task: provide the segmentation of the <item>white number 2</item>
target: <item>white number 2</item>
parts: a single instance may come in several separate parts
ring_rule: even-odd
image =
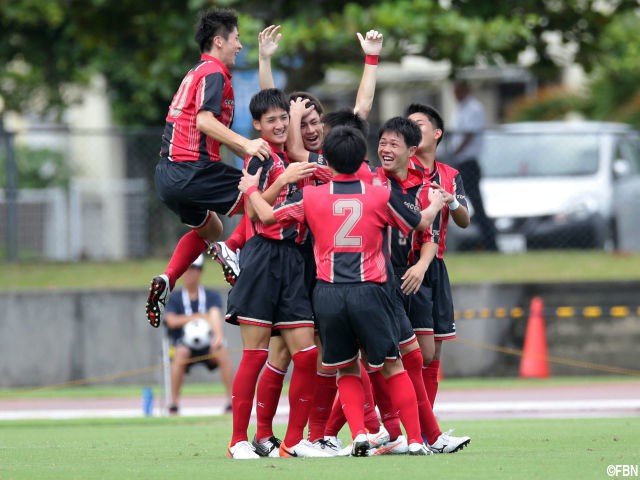
[[[362,236],[351,236],[350,233],[362,216],[362,206],[361,202],[355,199],[340,199],[333,203],[333,212],[334,216],[346,216],[341,226],[334,236],[334,245],[337,247],[362,247]]]

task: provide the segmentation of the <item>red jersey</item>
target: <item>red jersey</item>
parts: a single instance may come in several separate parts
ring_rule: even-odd
[[[463,206],[468,209],[466,195],[461,176],[457,169],[443,163],[435,161],[433,170],[428,173],[417,157],[413,156],[410,160],[410,166],[424,172],[425,182],[429,183],[434,182],[443,187],[447,192],[452,194],[459,202]],[[450,213],[447,203],[436,216],[432,228],[434,239],[437,237],[438,249],[437,257],[442,259],[446,248],[446,240],[447,226]]]
[[[217,59],[209,55],[202,54],[200,61],[188,72],[174,96],[167,115],[165,128],[162,139],[161,156],[167,157],[172,161],[196,161],[202,159],[213,161],[220,161],[220,143],[197,129],[196,124],[197,114],[201,111],[211,111],[219,122],[228,127],[232,124],[234,109],[234,94],[231,82],[231,74],[226,66]]]
[[[285,202],[274,207],[274,215],[281,225],[292,225],[305,221],[314,236],[314,255],[317,267],[317,278],[330,283],[385,282],[387,277],[383,248],[386,226],[390,224],[407,234],[419,224],[421,219],[420,213],[407,209],[398,197],[391,195],[391,191],[386,187],[367,184],[355,175],[336,175],[329,183],[318,186],[310,186],[295,194]]]
[[[257,157],[247,157],[245,160],[245,167],[248,173],[254,175],[258,169],[262,167],[258,188],[263,192],[267,190],[285,170],[288,164],[288,160],[285,152],[278,149],[270,143],[272,155],[264,162]],[[294,224],[284,227],[278,223],[268,225],[263,223],[259,219],[252,222],[255,233],[269,239],[278,240],[293,240],[299,243],[303,242],[306,231],[303,224]],[[298,190],[297,184],[290,184],[283,188],[276,199],[275,203],[279,203],[283,202]]]

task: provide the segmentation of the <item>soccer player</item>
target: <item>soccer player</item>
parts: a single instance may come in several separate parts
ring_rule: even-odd
[[[283,229],[305,221],[315,238],[314,248],[318,280],[313,295],[315,311],[323,346],[323,367],[339,369],[338,383],[339,395],[353,437],[352,456],[367,455],[369,444],[364,425],[364,397],[358,358],[359,346],[364,350],[370,369],[381,370],[387,380],[394,407],[398,409],[409,440],[408,453],[415,455],[426,455],[432,453],[422,444],[414,391],[398,357],[398,341],[393,318],[393,306],[384,284],[387,278],[383,249],[384,231],[389,223],[407,233],[412,229],[426,230],[444,201],[438,191],[428,195],[431,202],[428,208],[420,212],[405,208],[402,198],[384,187],[366,184],[355,175],[365,158],[366,143],[361,133],[349,127],[336,127],[328,134],[323,144],[323,152],[335,175],[329,184],[308,187],[273,208],[261,198],[256,187],[257,176],[245,174],[238,187],[247,194],[262,223],[272,223],[278,221]]]
[[[161,199],[191,230],[180,239],[164,272],[152,279],[146,309],[147,320],[156,329],[160,324],[167,298],[176,281],[207,247],[209,242],[214,242],[222,234],[222,224],[217,214],[231,215],[239,210],[241,197],[236,188],[242,172],[220,161],[220,144],[225,145],[240,156],[251,155],[263,160],[270,156],[269,144],[263,139],[250,140],[229,129],[234,113],[234,96],[229,69],[234,66],[236,56],[242,47],[239,37],[237,15],[232,9],[213,9],[203,14],[199,20],[195,35],[202,57],[184,77],[169,107],[163,136],[159,162],[156,168],[156,188]]]
[[[434,404],[438,386],[438,378],[443,341],[455,338],[454,310],[450,283],[445,263],[443,258],[446,247],[446,236],[449,217],[459,226],[463,228],[467,227],[470,221],[465,191],[461,175],[456,169],[436,160],[436,149],[444,134],[444,123],[438,111],[431,106],[420,104],[412,104],[407,108],[406,116],[418,124],[422,133],[422,140],[412,160],[412,165],[426,173],[425,181],[430,185],[437,186],[445,198],[446,204],[435,223],[439,232],[436,246],[430,245],[427,250],[420,250],[420,264],[408,270],[408,277],[414,277],[413,282],[425,286],[426,298],[421,295],[412,295],[410,310],[424,314],[424,321],[428,322],[426,331],[433,334],[419,337],[423,340],[421,345],[424,361],[423,376],[430,402]]]
[[[290,413],[286,434],[279,448],[280,457],[325,457],[330,456],[314,447],[302,437],[308,418],[310,402],[313,395],[317,349],[313,340],[313,314],[307,290],[303,282],[304,263],[296,245],[304,236],[303,225],[293,225],[288,228],[266,224],[255,216],[251,205],[247,203],[246,212],[253,221],[255,232],[243,249],[242,270],[228,298],[227,322],[240,325],[243,353],[233,385],[233,433],[228,452],[229,457],[235,459],[253,459],[260,458],[248,440],[247,433],[258,376],[266,362],[272,329],[279,331],[291,356],[294,367],[289,390]],[[272,154],[265,162],[256,156],[245,159],[246,168],[250,173],[260,172],[259,185],[263,193],[285,173],[286,156],[284,149],[289,121],[289,101],[279,89],[265,89],[253,96],[250,103],[254,127],[271,146]],[[277,200],[282,201],[298,189],[295,183],[279,191]],[[266,201],[260,192],[260,199]]]
[[[398,228],[390,228],[390,256],[394,272],[396,290],[394,298],[398,300],[397,318],[400,326],[400,349],[403,364],[411,380],[416,393],[420,421],[422,433],[434,451],[441,453],[452,453],[463,448],[470,442],[469,437],[454,437],[441,432],[426,391],[422,374],[423,360],[420,345],[433,342],[432,329],[428,321],[429,315],[425,315],[419,302],[428,293],[418,279],[418,269],[427,267],[426,254],[415,260],[420,254],[421,245],[426,245],[425,250],[438,245],[438,229],[435,221],[427,236],[417,236],[414,231],[408,238]],[[411,120],[401,117],[395,117],[387,121],[380,129],[378,153],[389,188],[404,196],[404,203],[419,211],[429,204],[427,193],[431,189],[429,183],[425,182],[422,172],[409,167],[409,163],[422,141],[422,133],[419,126]],[[374,450],[374,454],[392,453],[396,447],[393,441]],[[417,303],[410,309],[415,298]],[[439,210],[436,220],[442,215]]]

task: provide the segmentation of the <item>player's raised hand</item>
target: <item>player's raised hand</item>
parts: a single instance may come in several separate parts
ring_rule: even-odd
[[[262,173],[262,167],[260,167],[254,175],[249,174],[246,169],[242,169],[243,176],[238,184],[238,188],[242,193],[246,193],[249,188],[253,186],[258,186],[261,173]]]
[[[294,115],[299,114],[300,117],[303,117],[315,109],[314,105],[307,99],[302,97],[298,97],[294,100],[290,100],[290,115]]]
[[[448,203],[453,202],[455,197],[450,193],[446,191],[443,187],[436,182],[431,182],[430,184],[430,188],[433,189],[438,190],[442,195],[445,203]]]
[[[361,33],[358,32],[357,35],[365,55],[371,55],[378,56],[381,52],[383,41],[383,34],[375,30],[369,30],[366,34],[364,38]]]
[[[308,162],[295,162],[289,164],[281,176],[285,182],[285,183],[289,184],[296,183],[301,180],[312,176],[317,168],[317,164]]]
[[[270,25],[260,32],[258,36],[259,50],[259,56],[262,58],[271,58],[275,54],[282,36],[280,32],[281,26],[279,25]]]
[[[444,205],[445,201],[442,193],[439,189],[432,186],[428,192],[428,197],[430,204],[434,205],[439,211]]]

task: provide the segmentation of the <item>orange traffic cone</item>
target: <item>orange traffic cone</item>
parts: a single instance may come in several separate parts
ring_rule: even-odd
[[[520,366],[520,378],[548,378],[550,374],[547,356],[547,347],[545,323],[543,313],[544,309],[543,300],[539,297],[535,297],[531,300],[530,309],[530,313],[527,325],[524,344],[523,353]]]

